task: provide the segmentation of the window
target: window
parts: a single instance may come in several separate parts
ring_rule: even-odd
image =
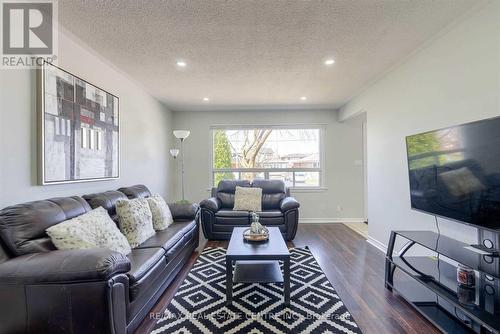
[[[212,165],[211,174],[214,187],[222,179],[245,179],[250,180],[261,178],[283,180],[288,187],[303,188],[317,188],[322,186],[323,178],[323,169],[322,146],[323,128],[319,126],[311,127],[212,127]]]

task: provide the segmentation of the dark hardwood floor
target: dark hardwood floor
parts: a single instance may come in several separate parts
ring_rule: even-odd
[[[342,224],[300,224],[294,243],[289,243],[289,247],[301,247],[308,246],[328,278],[364,333],[441,333],[425,319],[400,297],[386,290],[384,286],[384,254],[369,244],[359,234]],[[174,282],[166,291],[152,311],[153,312],[163,312],[204,247],[227,247],[227,241],[207,241],[201,236],[197,252],[192,255],[188,263],[179,274]],[[135,333],[147,333],[151,331],[154,325],[154,320],[146,318]]]

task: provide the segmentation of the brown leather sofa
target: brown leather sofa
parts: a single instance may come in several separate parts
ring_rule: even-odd
[[[119,199],[151,196],[149,191],[143,184],[131,187],[89,195],[48,199],[11,206],[0,211],[0,333],[130,333],[135,330],[189,258],[199,242],[198,205],[170,205],[174,220],[174,224],[159,232],[137,247],[127,256],[106,249],[66,250],[56,250],[45,232],[46,228],[89,211],[102,205],[116,221],[115,202]]]
[[[204,200],[200,203],[201,209],[201,219],[204,236],[208,239],[229,239],[235,226],[250,226],[250,213],[247,211],[241,211],[233,210],[236,187],[258,187],[262,189],[262,211],[258,213],[260,217],[260,222],[265,226],[274,226],[279,228],[285,240],[293,240],[296,234],[298,226],[300,204],[294,198],[290,196],[290,192],[283,181],[279,180],[273,180],[257,179],[252,182],[245,180],[223,180],[219,182],[218,187],[212,189],[212,197]]]

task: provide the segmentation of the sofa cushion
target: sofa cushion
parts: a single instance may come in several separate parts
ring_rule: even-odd
[[[279,225],[284,224],[284,214],[279,210],[264,210],[266,211],[258,212],[260,222],[264,225]]]
[[[247,217],[233,217],[235,218],[229,217],[215,217],[215,222],[213,225],[213,229],[216,230],[215,226],[249,226],[250,224],[250,219]]]
[[[262,210],[273,209],[279,209],[280,203],[282,199],[286,197],[286,188],[285,183],[281,180],[254,180],[251,187],[262,188]]]
[[[130,285],[130,297],[132,301],[141,300],[142,296],[151,294],[151,291],[156,289],[155,286],[160,286],[164,281],[166,276],[171,275],[170,271],[177,267],[179,262],[179,256],[191,245],[198,240],[198,231],[196,221],[188,222],[176,222],[164,231],[157,232],[152,238],[148,239],[145,244],[138,247],[145,247],[132,250],[137,252],[142,249],[145,250],[156,250],[150,245],[161,245],[164,252],[162,260],[158,262],[144,275]]]
[[[4,244],[14,256],[19,256],[24,254],[51,251],[56,249],[45,231],[49,227],[87,212],[91,209],[87,202],[82,198],[77,196],[72,197],[54,198],[46,200],[35,201],[8,207],[0,211],[0,235]]]
[[[196,224],[194,224],[193,228],[189,230],[184,234],[183,235],[182,239],[178,241],[169,248],[166,252],[166,254],[167,264],[173,261],[174,262],[179,261],[177,260],[176,260],[181,252],[185,249],[187,244],[192,244],[194,240],[199,237],[198,236],[199,231],[196,227]]]
[[[146,199],[142,198],[138,198],[130,200],[120,200],[116,202],[116,207],[119,220],[120,229],[127,239],[131,247],[136,247],[155,234],[152,221],[152,214]]]
[[[49,236],[56,247],[61,250],[99,248],[105,248],[125,255],[131,252],[130,245],[125,237],[119,230],[113,220],[109,217],[108,212],[102,207],[100,207],[81,215],[50,227],[46,231]]]
[[[220,200],[222,208],[228,208],[232,209],[234,206],[234,195],[237,187],[250,187],[250,182],[246,180],[223,180],[219,182],[217,189],[217,198]]]
[[[145,275],[141,279],[130,285],[129,294],[132,302],[129,309],[131,315],[134,316],[140,311],[143,305],[149,301],[151,308],[155,303],[150,301],[152,296],[160,290],[162,286],[165,287],[165,284],[169,284],[175,277],[189,257],[198,239],[198,230],[194,224],[194,228],[172,247],[170,248],[169,252],[174,252],[175,256],[169,258],[169,254],[164,254],[168,261],[160,261]],[[197,236],[193,239],[193,232]],[[189,234],[191,239],[187,238]]]
[[[129,278],[131,284],[132,284],[138,281],[144,276],[160,261],[167,263],[166,262],[164,257],[165,251],[161,248],[145,248],[141,249],[132,249],[131,253],[127,255],[131,265],[131,268],[127,275]]]
[[[260,218],[277,218],[285,216],[283,214],[280,210],[264,210],[266,211],[257,212]]]
[[[215,224],[230,225],[236,226],[240,226],[249,225],[250,221],[249,211],[236,211],[225,209],[220,209],[215,215]]]
[[[164,259],[157,262],[139,279],[134,282],[135,283],[130,283],[129,292],[130,301],[134,302],[137,300],[146,301],[151,298],[152,294],[156,292],[163,282],[168,274],[166,271],[167,265],[166,261]]]
[[[151,248],[160,247],[167,251],[180,240],[190,231],[196,226],[196,222],[193,220],[191,221],[175,222],[165,230],[156,232],[155,234],[137,247],[138,249],[147,248]]]
[[[262,207],[262,189],[258,188],[236,187],[234,207],[233,210],[239,210],[255,212],[261,211]]]
[[[248,218],[249,216],[249,212],[247,211],[232,210],[226,209],[222,209],[215,213],[216,218],[217,217],[243,217]]]

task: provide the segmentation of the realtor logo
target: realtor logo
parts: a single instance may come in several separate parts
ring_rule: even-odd
[[[3,54],[52,54],[53,38],[52,34],[53,26],[52,14],[53,8],[53,3],[13,3],[3,2]]]
[[[2,67],[6,67],[33,66],[44,61],[52,62],[55,58],[54,54],[55,30],[55,2],[46,0],[44,1],[33,1],[27,2],[23,1],[3,0],[2,3]]]

